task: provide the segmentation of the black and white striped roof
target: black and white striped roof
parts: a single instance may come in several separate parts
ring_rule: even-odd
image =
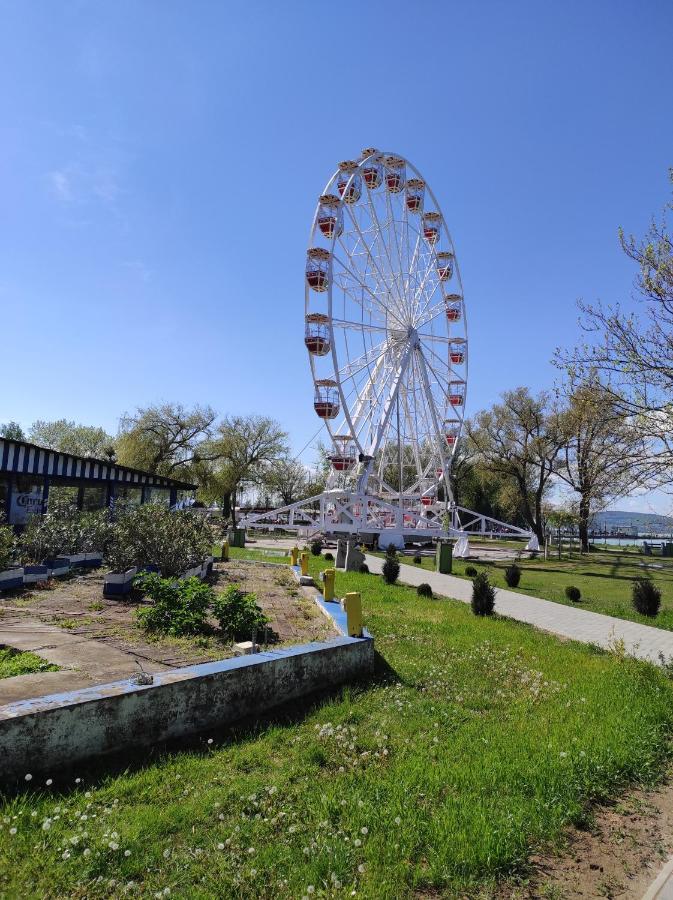
[[[186,483],[166,477],[145,472],[105,461],[51,450],[26,442],[0,438],[0,474],[5,473],[69,478],[105,482],[113,481],[118,483],[142,485],[162,488],[195,489],[195,485]]]

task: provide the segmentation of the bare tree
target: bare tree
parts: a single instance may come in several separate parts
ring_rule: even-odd
[[[651,468],[647,444],[640,429],[630,417],[624,415],[621,405],[604,387],[596,373],[591,373],[587,379],[578,383],[570,382],[565,389],[568,405],[564,417],[567,439],[560,456],[561,463],[557,470],[558,477],[578,495],[577,518],[581,548],[584,553],[589,551],[588,531],[591,517],[610,502],[629,493],[644,482]]]
[[[548,393],[543,392],[534,398],[524,386],[502,394],[502,402],[494,405],[491,409],[480,412],[467,426],[467,434],[475,449],[479,463],[494,475],[510,480],[516,485],[522,517],[541,542],[545,539],[542,506],[545,495],[558,468],[559,455],[566,439],[562,415],[552,402]]]
[[[585,378],[592,369],[601,374],[605,392],[610,394],[616,407],[630,417],[650,441],[649,449],[652,462],[657,461],[661,473],[669,476],[673,461],[673,239],[666,219],[673,209],[673,202],[668,202],[660,223],[653,221],[644,238],[627,237],[620,228],[619,235],[622,247],[627,256],[637,264],[639,271],[635,281],[635,298],[641,305],[640,314],[625,311],[618,305],[580,303],[581,323],[589,337],[572,352],[557,350],[556,362],[577,378]],[[669,176],[673,184],[673,168]]]

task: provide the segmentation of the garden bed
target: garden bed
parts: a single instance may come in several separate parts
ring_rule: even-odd
[[[134,620],[134,613],[139,604],[127,599],[107,599],[101,594],[105,571],[101,569],[51,581],[47,588],[27,589],[18,595],[0,597],[0,609],[16,614],[22,614],[59,627],[89,640],[96,640],[154,662],[170,666],[179,666],[225,658],[233,655],[232,644],[222,642],[214,635],[175,638],[142,632]],[[224,590],[229,584],[238,584],[243,590],[257,594],[259,604],[270,619],[270,627],[277,636],[277,643],[281,645],[329,639],[337,634],[314,602],[299,591],[288,569],[265,566],[242,560],[233,560],[228,563],[216,563],[211,581],[215,590]]]

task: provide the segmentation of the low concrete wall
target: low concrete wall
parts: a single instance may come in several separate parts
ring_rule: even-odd
[[[340,637],[333,640],[173,670],[155,675],[153,685],[142,686],[126,681],[11,704],[0,708],[0,779],[10,780],[29,772],[54,772],[60,766],[103,754],[155,743],[228,725],[242,718],[263,713],[284,703],[371,674],[374,664],[374,647],[371,638]]]

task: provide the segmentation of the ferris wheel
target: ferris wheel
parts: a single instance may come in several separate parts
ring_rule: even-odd
[[[305,285],[305,344],[314,381],[314,411],[324,422],[330,435],[328,488],[354,491],[399,504],[407,519],[433,519],[451,501],[448,473],[462,428],[467,388],[467,329],[462,286],[453,243],[436,197],[415,166],[400,155],[369,148],[363,151],[359,160],[341,162],[318,200],[307,250]]]

